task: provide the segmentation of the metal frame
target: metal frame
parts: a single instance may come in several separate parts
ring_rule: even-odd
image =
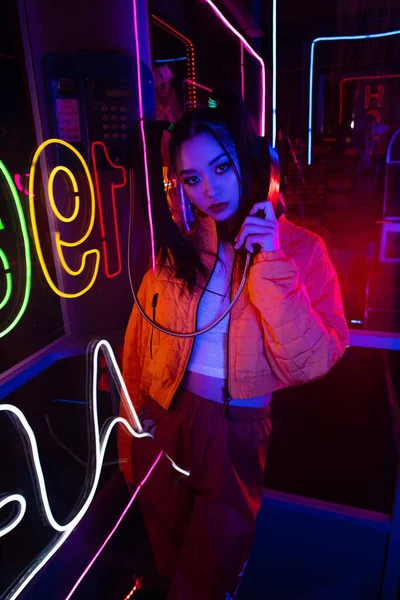
[[[311,44],[310,59],[309,82],[309,103],[308,126],[308,165],[310,165],[312,161],[312,120],[313,98],[313,79],[315,47],[317,42],[326,41],[343,41],[360,40],[377,38],[394,36],[395,35],[400,35],[400,30],[393,31],[375,34],[370,34],[350,36],[336,36],[315,38]]]
[[[197,107],[196,88],[194,83],[196,79],[195,51],[193,42],[157,16],[153,14],[151,16],[153,23],[182,42],[184,43],[186,52],[187,62],[187,80],[191,82],[189,86],[189,109]]]
[[[387,206],[387,199],[389,176],[389,167],[394,166],[400,168],[400,160],[391,160],[392,147],[396,141],[400,144],[400,128],[395,131],[395,132],[392,136],[388,145],[386,156],[385,182],[384,187],[384,192],[383,213],[382,217],[385,221],[387,219],[395,221],[400,221],[400,217],[396,216],[391,216],[386,214]]]
[[[26,0],[18,0],[18,8],[23,46],[29,87],[29,93],[31,102],[37,147],[44,143],[44,138],[42,120],[40,113],[35,66],[31,48],[30,33],[30,26],[26,9]],[[45,154],[41,152],[40,161],[40,166],[46,204],[46,211],[52,247],[53,256],[57,256],[57,250],[54,234],[57,230],[55,216],[48,201],[48,192],[49,170]],[[66,335],[70,335],[72,331],[69,319],[68,309],[68,305],[65,298],[59,297],[64,327]],[[59,289],[63,289],[63,274],[59,261],[54,260],[56,277]]]

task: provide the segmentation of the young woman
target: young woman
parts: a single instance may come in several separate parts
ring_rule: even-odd
[[[271,426],[269,417],[272,392],[288,386],[300,385],[324,376],[342,356],[349,341],[337,276],[320,237],[287,221],[283,215],[277,220],[270,201],[253,203],[249,152],[253,136],[252,125],[239,94],[223,86],[212,94],[213,108],[200,108],[183,115],[173,130],[170,145],[171,165],[194,209],[195,229],[183,237],[171,218],[166,199],[155,211],[159,267],[154,275],[150,269],[144,277],[137,297],[148,315],[168,330],[191,333],[210,324],[224,311],[240,286],[247,251],[253,254],[245,286],[230,314],[211,331],[195,337],[178,338],[153,329],[134,306],[126,333],[123,362],[123,378],[143,424],[155,435],[155,442],[133,441],[122,431],[120,437],[120,456],[132,455],[132,463],[123,469],[128,483],[139,483],[156,455],[147,448],[161,448],[180,466],[190,471],[190,477],[179,476],[165,457],[138,494],[158,571],[169,585],[168,600],[223,600],[234,597],[252,547],[262,496],[264,472]],[[262,208],[266,219],[254,215]]]

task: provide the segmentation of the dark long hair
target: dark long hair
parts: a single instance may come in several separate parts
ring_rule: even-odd
[[[231,87],[224,85],[216,89],[210,96],[219,105],[215,108],[200,107],[184,114],[174,126],[169,145],[169,150],[171,162],[169,177],[170,182],[172,172],[176,173],[177,159],[182,143],[200,133],[208,133],[212,135],[229,158],[238,179],[240,194],[237,227],[232,233],[233,239],[252,206],[252,180],[250,162],[250,147],[255,135],[253,124],[247,109],[239,93]],[[172,255],[176,278],[182,279],[191,292],[196,284],[196,271],[200,272],[207,276],[207,271],[201,260],[197,251],[193,244],[180,233],[179,229],[173,220],[169,210],[162,210],[163,219],[160,229],[156,234],[156,244],[159,255],[159,267],[163,268]],[[232,154],[236,153],[237,159],[240,169],[240,175],[236,168]]]

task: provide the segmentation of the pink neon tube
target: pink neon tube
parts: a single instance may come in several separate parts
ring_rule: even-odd
[[[140,52],[139,35],[137,19],[137,11],[136,0],[133,0],[133,11],[135,38],[136,54],[137,76],[138,89],[139,111],[140,126],[143,145],[143,152],[145,176],[147,198],[151,243],[152,265],[153,273],[155,273],[156,267],[155,253],[154,234],[151,203],[149,179],[147,155],[147,148],[143,118],[143,109],[142,88],[140,68]]]
[[[244,76],[244,51],[243,44],[242,42],[240,46],[241,52],[241,87],[242,97],[244,101],[245,95]]]
[[[14,181],[18,190],[29,196],[30,196],[29,190],[25,190],[22,186],[21,181],[21,175],[19,174],[14,174]],[[24,175],[26,176],[24,177],[29,177],[29,173]],[[33,197],[36,195],[32,194],[32,198]]]
[[[72,596],[97,559],[102,552],[109,541],[112,537],[122,521],[136,497],[141,488],[145,483],[153,471],[155,467],[158,463],[164,451],[161,451],[144,479],[139,485],[132,497],[119,518],[116,524],[108,536],[79,578],[76,582],[68,595],[64,600],[69,600]]]
[[[261,137],[265,137],[265,109],[266,87],[265,65],[262,59],[253,49],[250,45],[245,39],[230,23],[220,11],[213,3],[211,0],[205,0],[210,6],[219,19],[239,38],[244,46],[253,57],[260,63],[261,67],[261,98],[260,100],[261,104],[260,133]]]

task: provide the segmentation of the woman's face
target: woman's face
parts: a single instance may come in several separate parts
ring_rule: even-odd
[[[184,142],[181,147],[178,159],[178,174],[183,185],[185,193],[196,207],[201,211],[221,222],[229,219],[235,215],[238,210],[240,193],[238,180],[229,158],[211,134],[201,132],[191,139]],[[237,170],[240,176],[239,166],[235,154],[229,149]]]

